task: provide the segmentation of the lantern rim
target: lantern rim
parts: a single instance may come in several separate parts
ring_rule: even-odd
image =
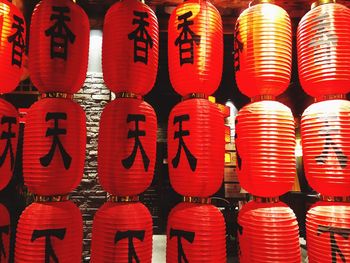
[[[317,7],[318,6],[325,4],[336,3],[336,0],[317,0],[311,4],[311,10]]]
[[[350,203],[350,196],[334,196],[320,195],[320,199],[321,201],[332,202],[337,202]]]
[[[265,3],[270,4],[274,4],[275,1],[273,0],[253,0],[249,3],[249,7],[254,6],[252,5],[263,4],[267,4]]]
[[[262,197],[253,195],[253,200],[258,203],[276,203],[280,202],[279,196],[273,197]]]

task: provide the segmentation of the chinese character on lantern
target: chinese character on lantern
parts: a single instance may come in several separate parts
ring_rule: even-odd
[[[3,234],[4,234],[8,235],[9,233],[9,225],[4,225],[6,226],[0,226],[0,262],[2,262],[2,256],[5,260],[7,256],[5,250],[3,239]]]
[[[9,152],[10,156],[11,170],[13,169],[14,165],[14,151],[12,146],[11,139],[16,138],[16,134],[12,131],[12,125],[17,123],[17,121],[15,117],[13,117],[3,116],[1,120],[2,125],[6,124],[9,126],[8,127],[7,131],[3,131],[1,135],[0,140],[6,140],[6,145],[4,151],[0,157],[0,165],[1,167],[4,163]]]
[[[8,42],[13,44],[12,45],[12,65],[16,65],[19,67],[23,66],[22,65],[22,56],[24,51],[25,45],[25,41],[23,36],[24,32],[24,20],[20,17],[19,17],[15,15],[13,16],[14,20],[14,23],[12,24],[12,28],[16,30],[14,34],[8,37]]]
[[[143,230],[130,230],[128,231],[118,231],[115,236],[115,244],[117,244],[120,240],[127,239],[128,239],[128,262],[133,262],[134,259],[136,263],[140,263],[140,261],[135,250],[133,239],[135,238],[141,241],[143,241],[145,236],[145,231]]]
[[[193,243],[195,237],[195,233],[193,232],[192,232],[181,230],[171,228],[170,231],[170,239],[173,239],[171,238],[176,237],[178,242],[177,247],[178,245],[178,262],[180,262],[189,263],[189,262],[184,251],[182,244],[182,238],[186,240],[187,242],[192,243]]]

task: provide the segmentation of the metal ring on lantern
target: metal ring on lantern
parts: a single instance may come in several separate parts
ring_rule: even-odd
[[[311,4],[311,9],[312,9],[320,5],[332,3],[336,3],[336,1],[334,0],[318,0],[314,2]]]
[[[42,99],[47,98],[57,98],[72,99],[73,97],[73,95],[71,94],[59,92],[49,92],[47,93],[42,93],[41,96]]]
[[[182,97],[182,101],[188,100],[191,99],[208,99],[208,96],[206,94],[202,93],[191,93]]]
[[[320,200],[328,202],[339,202],[350,203],[350,196],[342,196],[344,197],[338,196],[328,196],[320,195]]]
[[[34,198],[34,202],[61,202],[68,201],[69,199],[69,195],[63,195],[47,196],[33,195]]]
[[[251,98],[251,102],[255,102],[264,101],[268,100],[273,101],[277,98],[276,97],[272,95],[259,95]]]
[[[114,96],[117,98],[131,98],[136,99],[143,100],[143,97],[140,95],[130,92],[122,92],[118,93]]]
[[[346,99],[346,95],[344,94],[330,94],[332,95],[326,94],[328,95],[319,96],[321,97],[314,98],[314,102],[319,102],[329,100],[341,100]]]
[[[184,196],[183,198],[183,202],[191,203],[204,204],[211,204],[211,200],[210,198],[198,197],[190,197]]]
[[[279,197],[263,197],[253,196],[253,200],[258,203],[278,203],[280,201]]]
[[[107,201],[110,202],[118,203],[121,202],[138,202],[139,200],[139,196],[123,196],[125,197],[110,195],[110,193],[107,197]]]

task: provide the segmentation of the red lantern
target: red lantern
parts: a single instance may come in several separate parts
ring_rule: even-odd
[[[114,100],[108,104],[102,114],[100,125],[98,152],[98,170],[100,182],[104,189],[113,195],[122,196],[128,196],[140,194],[148,188],[152,181],[153,177],[156,155],[157,123],[157,118],[152,106],[142,100],[127,98],[123,98]]]
[[[239,227],[238,232],[240,252],[240,263],[272,262],[297,263],[301,263],[301,258],[299,240],[299,230],[297,221],[295,215],[291,209],[283,203],[279,202],[273,203],[260,203],[253,201],[244,206],[239,213],[238,220]]]
[[[8,1],[4,0],[0,0],[0,62],[1,60],[0,69],[1,81],[0,90],[0,94],[13,91],[16,87],[20,79],[23,69],[23,64],[25,44],[26,34],[26,27],[23,15],[17,7]]]
[[[31,80],[40,92],[52,92],[75,93],[80,89],[85,80],[88,60],[89,38],[90,27],[88,18],[82,8],[70,0],[46,0],[40,2],[36,7],[31,18],[29,60],[29,69],[31,76]]]
[[[237,159],[237,172],[240,183],[243,188],[252,194],[258,196],[275,197],[283,194],[292,189],[292,187],[296,175],[295,144],[296,143],[294,121],[291,110],[287,106],[275,101],[261,101],[249,104],[240,110],[236,119],[236,137]]]
[[[180,203],[169,214],[167,229],[167,238],[166,261],[168,263],[188,262],[199,263],[221,263],[226,262],[226,231],[224,218],[219,210],[215,206],[208,204]]]
[[[15,262],[18,263],[57,262],[64,263],[81,262],[82,248],[82,234],[83,230],[82,217],[78,208],[70,201],[56,202],[33,203],[25,209],[20,218],[17,228],[15,254]]]
[[[350,231],[350,203],[332,202],[318,202],[308,211],[307,216],[306,225],[307,243],[309,262],[314,263],[343,262],[350,262],[350,241],[349,237]]]
[[[329,0],[327,4],[323,4],[317,5],[304,16],[299,23],[297,35],[298,63],[299,76],[303,89],[310,95],[314,97],[319,97],[323,95],[336,94],[345,94],[350,92],[350,69],[348,65],[350,58],[350,29],[349,25],[350,21],[350,9],[340,4],[335,4],[335,1]]]
[[[225,133],[224,118],[220,110],[216,104],[212,103],[205,99],[190,99],[182,102],[175,106],[170,114],[168,125],[168,153],[170,182],[175,191],[184,196],[206,197],[215,193],[221,185],[223,181]]]
[[[223,38],[222,23],[220,14],[214,6],[209,1],[203,0],[188,0],[177,6],[170,16],[168,30],[169,69],[170,79],[175,91],[183,96],[192,93],[203,93],[209,95],[215,92],[220,82],[222,74],[223,58]]]
[[[277,96],[283,93],[289,85],[291,73],[292,53],[292,32],[290,18],[286,11],[279,6],[267,3],[261,3],[253,6],[247,9],[241,14],[237,20],[235,28],[234,57],[234,65],[236,73],[236,81],[241,92],[250,97],[262,95],[268,95]]]
[[[147,208],[143,204],[138,202],[134,203],[120,203],[106,202],[99,210],[96,214],[94,219],[92,237],[92,253],[91,262],[95,263],[102,262],[117,263],[140,262],[151,263],[152,259],[152,218],[150,213]]]
[[[0,204],[0,262],[9,262],[10,244],[10,230],[11,232],[10,225],[10,217],[9,213],[7,209],[4,205]]]
[[[144,95],[150,91],[154,84],[156,78],[158,66],[158,23],[156,15],[150,7],[138,0],[124,0],[114,4],[108,11],[105,18],[103,34],[102,61],[105,83],[114,92],[130,92]]]
[[[19,126],[18,113],[15,107],[7,101],[0,99],[0,133],[1,137],[0,142],[0,191],[5,188],[11,179],[14,169],[16,157],[17,150],[18,132]]]
[[[316,103],[307,108],[303,114],[301,122],[301,128],[303,155],[306,176],[309,183],[314,189],[324,195],[337,196],[350,196],[350,102],[346,100],[329,100]]]
[[[44,99],[37,102],[30,108],[26,117],[26,124],[24,138],[23,163],[24,176],[25,182],[31,192],[40,195],[46,196],[67,194],[75,188],[80,183],[83,173],[85,157],[86,137],[86,131],[85,114],[82,108],[76,103],[68,99],[54,98]]]

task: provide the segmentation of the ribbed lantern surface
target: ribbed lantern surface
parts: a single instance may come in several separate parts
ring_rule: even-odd
[[[220,211],[215,206],[208,204],[180,203],[169,214],[167,229],[167,241],[166,262],[169,263],[187,262],[198,263],[222,263],[226,262],[225,221]]]
[[[83,173],[85,159],[86,137],[86,125],[85,114],[81,106],[69,99],[53,98],[40,100],[31,106],[26,117],[26,124],[24,136],[23,162],[24,178],[26,184],[31,192],[40,195],[46,196],[67,194],[75,188],[80,183]]]
[[[301,20],[298,27],[297,38],[299,77],[303,88],[310,96],[317,97],[328,94],[345,94],[350,92],[350,69],[348,63],[350,59],[350,9],[340,4],[330,3],[328,4],[322,4],[309,11]]]
[[[312,188],[324,195],[337,196],[349,196],[350,194],[350,109],[350,102],[346,100],[328,100],[313,104],[304,111],[301,121],[301,129],[304,165],[307,179]]]
[[[0,94],[13,91],[16,87],[20,79],[23,69],[22,64],[23,64],[25,44],[26,34],[26,26],[24,18],[22,14],[18,8],[10,2],[6,0],[0,0],[0,62],[1,60],[0,69],[1,80],[0,83]]]
[[[123,0],[114,4],[108,11],[105,17],[103,33],[102,63],[103,67],[104,79],[108,88],[114,92],[130,92],[144,95],[150,91],[154,84],[156,78],[158,67],[158,23],[157,18],[153,10],[145,4],[138,0]]]
[[[292,189],[296,173],[295,164],[295,131],[293,115],[291,111],[287,106],[275,101],[261,101],[250,103],[240,110],[236,119],[236,137],[235,141],[237,150],[237,172],[240,183],[243,188],[255,196],[273,197],[281,195]]]
[[[8,210],[4,205],[0,203],[0,262],[9,262],[10,244],[10,230],[11,232],[10,224],[11,224],[9,211]]]
[[[62,92],[71,94],[77,92],[81,87],[86,77],[88,58],[90,28],[88,18],[83,9],[71,0],[42,0],[35,8],[31,19],[30,36],[29,63],[29,68],[31,79],[40,92]]]
[[[100,182],[104,189],[111,194],[119,196],[127,196],[140,194],[148,188],[152,181],[156,156],[157,118],[154,109],[146,102],[142,100],[130,98],[115,99],[107,105],[102,114],[100,124],[98,151],[98,170]]]
[[[309,262],[312,263],[346,262],[350,261],[350,242],[349,238],[350,232],[350,203],[332,202],[319,202],[314,204],[307,214],[306,225],[307,243]]]
[[[236,74],[237,85],[242,93],[249,97],[254,97],[260,95],[270,95],[277,96],[284,92],[289,85],[291,73],[292,53],[292,34],[290,18],[286,11],[279,6],[267,3],[254,5],[247,9],[241,14],[237,20],[235,28],[234,57],[234,66]]]
[[[138,202],[134,203],[120,203],[106,202],[99,210],[96,214],[94,219],[92,237],[92,253],[91,262],[94,263],[102,262],[117,263],[143,262],[147,263],[151,263],[152,257],[152,218],[150,213],[147,208],[143,204]]]
[[[221,185],[223,179],[225,132],[223,115],[216,104],[212,103],[205,99],[190,99],[177,104],[172,110],[169,117],[168,128],[168,154],[170,182],[175,191],[184,196],[208,197],[216,192]]]
[[[17,151],[18,133],[19,126],[18,113],[15,107],[6,101],[0,98],[0,162],[0,191],[7,186],[12,177],[15,165]]]
[[[209,95],[215,92],[221,80],[223,63],[223,36],[221,16],[217,9],[208,1],[204,0],[189,0],[177,6],[170,16],[168,27],[168,41],[169,73],[172,85],[176,92],[183,96],[192,93],[203,93]]]
[[[244,206],[239,213],[238,220],[239,227],[238,232],[240,252],[240,263],[260,263],[273,262],[296,263],[301,263],[301,258],[299,240],[299,230],[297,221],[295,215],[291,209],[283,203],[279,202],[275,203],[260,203],[253,201]]]
[[[82,218],[80,211],[73,203],[69,201],[63,202],[39,203],[33,203],[25,209],[20,218],[17,228],[15,255],[15,263],[22,263],[55,262],[66,263],[72,263],[81,262],[82,248],[82,231],[83,227]]]

